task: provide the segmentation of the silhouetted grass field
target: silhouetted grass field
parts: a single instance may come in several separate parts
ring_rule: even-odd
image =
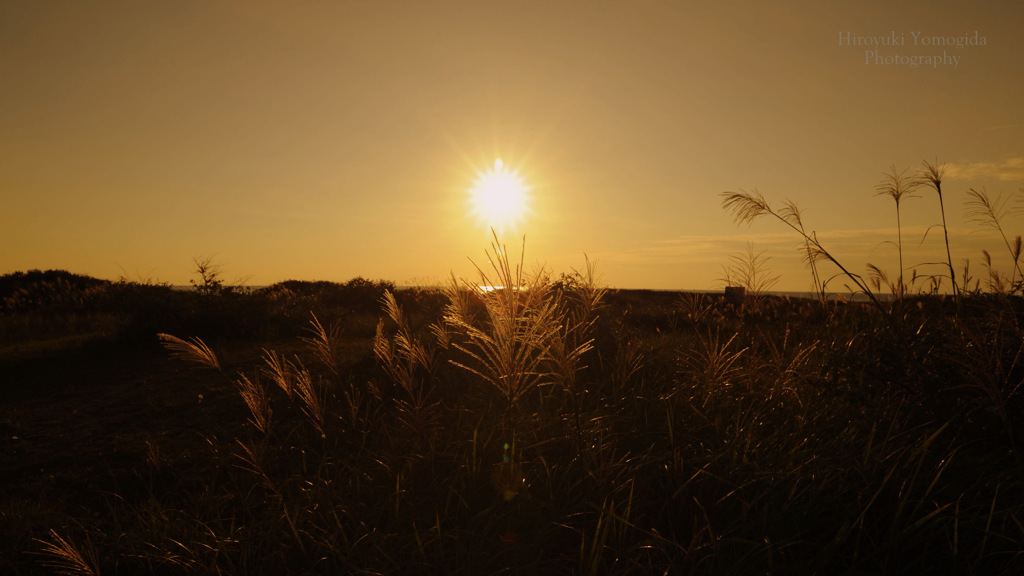
[[[479,284],[524,287],[486,292],[456,281],[443,290],[396,290],[388,282],[286,282],[258,290],[230,289],[214,279],[189,292],[147,283],[106,282],[61,272],[13,274],[0,279],[0,572],[11,574],[995,574],[1024,572],[1024,427],[1021,398],[1024,304],[1019,296],[965,291],[959,299],[912,295],[875,304],[763,296],[730,301],[719,295],[602,290],[589,267],[558,278],[526,277],[500,253]]]

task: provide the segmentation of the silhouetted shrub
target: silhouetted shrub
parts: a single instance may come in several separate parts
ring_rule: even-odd
[[[97,297],[111,282],[60,270],[32,270],[27,272],[17,272],[0,277],[0,310],[7,312],[24,311],[40,311],[63,312],[82,309],[93,304]]]

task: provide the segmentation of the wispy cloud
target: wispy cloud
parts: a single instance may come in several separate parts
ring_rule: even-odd
[[[783,276],[777,290],[803,290],[809,278],[799,236],[785,231],[776,233],[748,233],[709,235],[680,235],[630,247],[596,254],[596,258],[606,269],[620,272],[619,285],[629,285],[634,279],[631,275],[647,269],[678,270],[678,284],[694,288],[719,288],[722,266],[728,262],[730,257],[744,253],[749,243],[755,252],[763,254],[771,271]],[[832,229],[818,231],[817,236],[824,247],[854,274],[866,275],[868,262],[892,273],[898,271],[895,226],[858,229]],[[946,255],[941,230],[916,225],[902,228],[906,274],[945,274]],[[959,273],[966,260],[978,261],[983,250],[989,250],[997,267],[1008,266],[1001,238],[995,230],[965,226],[950,228],[953,262]],[[830,278],[842,278],[837,269],[827,262],[821,262],[819,272]]]
[[[753,243],[757,250],[777,247],[792,248],[795,244],[793,236],[789,234],[749,234],[745,235],[682,235],[630,248],[605,253],[601,255],[602,261],[613,263],[648,264],[652,263],[673,264],[680,262],[695,263],[716,263],[723,262],[727,255],[744,250],[748,242]]]
[[[946,177],[951,180],[962,180],[992,178],[1004,181],[1024,180],[1024,157],[1008,157],[998,161],[959,163],[950,163],[945,166]]]
[[[745,251],[750,243],[756,252],[765,251],[768,256],[800,255],[803,245],[799,237],[791,233],[773,233],[749,234],[730,235],[682,235],[627,249],[607,252],[600,255],[602,261],[608,263],[650,264],[657,263],[668,265],[681,262],[718,264],[726,261],[729,256]],[[822,245],[841,261],[851,257],[856,262],[871,254],[882,255],[889,249],[894,252],[898,229],[893,228],[839,229],[821,231],[816,234]],[[933,254],[937,257],[942,254],[941,233],[924,226],[908,226],[903,228],[904,252],[920,257]],[[951,229],[950,234],[960,243],[972,249],[984,243],[1000,240],[995,232],[964,227]]]

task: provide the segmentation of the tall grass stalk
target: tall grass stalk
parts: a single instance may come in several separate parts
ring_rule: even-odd
[[[913,197],[913,193],[918,184],[915,180],[905,177],[903,172],[897,172],[895,166],[890,166],[890,172],[884,174],[883,180],[876,188],[876,195],[888,196],[894,200],[896,209],[897,225],[897,244],[899,263],[899,275],[895,282],[897,290],[896,295],[898,299],[902,300],[904,296],[906,285],[904,278],[904,271],[902,243],[901,210],[901,203],[904,199]]]
[[[596,264],[587,258],[584,272],[576,271],[570,276],[564,276],[557,291],[552,291],[556,309],[556,324],[560,327],[552,333],[550,350],[551,366],[549,371],[556,386],[561,388],[571,405],[577,439],[577,449],[581,455],[583,450],[582,391],[577,384],[577,374],[585,368],[584,357],[593,347],[593,329],[605,290],[598,286]]]
[[[919,184],[927,186],[931,188],[936,192],[939,202],[945,246],[947,255],[947,261],[954,299],[955,299],[959,308],[960,301],[960,289],[956,280],[956,276],[951,258],[948,227],[945,214],[943,197],[941,184],[944,173],[944,167],[934,163],[930,163],[924,160],[923,167],[918,173],[917,180]]]
[[[392,339],[387,336],[383,318],[378,324],[373,344],[373,348],[375,355],[392,381],[410,394],[414,393],[423,374],[430,371],[431,359],[426,347],[413,333],[403,310],[391,292],[387,291],[381,299],[383,310],[396,328]]]
[[[440,410],[440,401],[434,399],[434,388],[428,384],[433,368],[434,348],[430,348],[415,335],[402,307],[389,290],[381,299],[383,310],[395,327],[394,335],[386,335],[383,318],[378,325],[373,344],[374,354],[393,383],[397,384],[400,394],[395,400],[398,421],[403,425],[405,431],[412,434],[421,445],[425,440],[433,451],[432,434],[438,425]],[[447,346],[448,334],[436,323],[430,327],[441,348]]]
[[[813,266],[816,261],[823,259],[829,261],[839,269],[841,273],[853,282],[859,291],[865,294],[876,308],[889,318],[889,312],[870,289],[862,277],[850,271],[844,266],[818,241],[814,232],[806,232],[798,209],[794,203],[787,201],[782,209],[777,211],[773,209],[763,195],[755,189],[750,192],[742,191],[723,191],[723,208],[733,213],[736,222],[749,224],[763,216],[770,216],[778,220],[799,234],[804,242],[808,263]],[[821,281],[821,292],[824,296],[827,281]]]
[[[1009,212],[1006,206],[1007,200],[998,195],[994,198],[990,197],[985,189],[979,191],[972,188],[968,191],[967,214],[969,221],[996,230],[999,234],[1011,257],[1013,264],[1009,286],[1009,290],[1017,290],[1024,278],[1020,263],[1022,252],[1022,238],[1018,234],[1011,243],[1002,225],[1003,220]]]
[[[796,204],[787,199],[783,204],[780,214],[795,226],[796,228],[804,237],[803,246],[803,256],[811,272],[814,290],[823,305],[826,300],[825,284],[820,276],[817,266],[818,257],[816,257],[815,250],[807,234],[802,221],[802,215]]]

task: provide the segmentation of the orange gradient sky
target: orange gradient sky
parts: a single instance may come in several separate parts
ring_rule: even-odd
[[[188,283],[194,257],[214,255],[228,277],[259,285],[290,279],[343,281],[355,276],[423,284],[473,272],[467,256],[481,262],[490,233],[473,213],[466,190],[498,157],[530,186],[530,214],[504,236],[511,249],[526,235],[528,265],[544,263],[557,274],[593,259],[612,288],[710,289],[721,286],[722,265],[752,242],[756,251],[765,250],[780,290],[808,290],[811,282],[796,250],[797,239],[774,221],[739,227],[721,207],[721,191],[756,188],[772,200],[792,199],[803,208],[805,222],[842,262],[861,273],[869,261],[894,272],[896,219],[891,199],[873,195],[888,166],[917,169],[924,158],[950,164],[944,184],[954,261],[970,258],[979,272],[982,248],[1008,273],[1010,264],[1000,240],[964,218],[964,195],[971,186],[1007,196],[1024,185],[1024,3],[1014,1],[821,2],[576,2],[194,1],[179,2],[4,2],[0,8],[0,272],[55,268],[101,277]],[[942,260],[941,234],[922,235],[940,217],[933,193],[902,205],[906,265]],[[904,45],[881,45],[874,60],[858,37],[902,37]],[[933,39],[976,34],[985,45],[940,46]],[[943,55],[954,64],[910,66],[898,58]],[[1024,232],[1024,218],[1009,219],[1011,233]]]

